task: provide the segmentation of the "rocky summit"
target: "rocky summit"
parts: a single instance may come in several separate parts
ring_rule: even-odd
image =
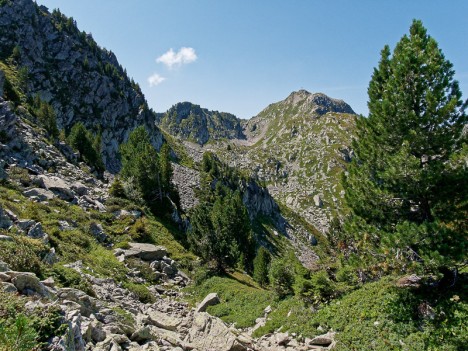
[[[149,106],[137,82],[130,78],[112,51],[102,48],[74,20],[56,9],[51,11],[31,0],[0,0],[0,351],[301,351],[324,350],[465,350],[467,313],[466,226],[467,132],[466,117],[456,82],[444,86],[451,78],[451,67],[419,21],[413,23],[410,37],[405,36],[393,55],[385,51],[369,86],[369,118],[359,117],[345,101],[304,90],[292,92],[284,100],[271,104],[247,121],[226,112],[212,111],[190,102],[177,103],[164,113],[155,113]],[[420,95],[412,96],[412,89],[399,90],[416,80]],[[444,68],[444,75],[430,76]]]
[[[159,114],[159,125],[170,134],[177,137],[203,145],[210,141],[222,139],[240,139],[244,138],[240,120],[235,116],[229,113],[214,111],[210,111],[188,102],[185,102],[176,104],[163,114]]]

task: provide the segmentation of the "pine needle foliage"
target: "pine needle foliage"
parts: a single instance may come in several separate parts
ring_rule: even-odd
[[[383,48],[378,66],[374,71],[368,90],[369,98],[369,118],[360,117],[357,121],[357,137],[353,145],[357,156],[350,165],[348,177],[343,178],[347,202],[353,214],[345,225],[349,243],[358,255],[364,256],[378,264],[387,261],[392,267],[403,270],[420,267],[432,270],[445,266],[454,266],[461,260],[467,246],[467,219],[468,169],[460,160],[466,138],[462,131],[468,122],[458,83],[454,78],[453,66],[444,56],[437,43],[427,32],[421,21],[413,20],[409,34],[402,37],[392,53],[388,45]]]

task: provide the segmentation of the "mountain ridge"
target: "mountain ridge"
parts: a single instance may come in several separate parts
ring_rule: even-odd
[[[128,76],[112,52],[99,47],[90,34],[80,31],[74,20],[63,15],[57,10],[49,13],[46,8],[28,0],[5,1],[0,10],[0,30],[3,34],[0,43],[0,51],[4,57],[13,57],[18,70],[22,72],[22,83],[27,94],[25,98],[32,100],[37,96],[44,101],[52,105],[56,113],[58,127],[68,130],[77,122],[83,122],[88,128],[101,133],[102,139],[101,145],[104,163],[110,171],[117,172],[121,166],[118,157],[118,146],[127,139],[129,131],[142,124],[150,133],[152,144],[157,150],[162,146],[163,137],[154,122],[156,118],[155,114],[148,106],[140,87]],[[6,78],[11,79],[11,73],[6,69]]]

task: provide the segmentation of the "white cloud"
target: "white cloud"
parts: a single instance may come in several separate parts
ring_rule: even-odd
[[[163,77],[156,73],[155,73],[149,77],[148,78],[147,80],[151,88],[158,85],[163,82],[163,81],[167,79]]]
[[[197,56],[195,50],[190,47],[182,47],[178,52],[174,52],[172,48],[162,55],[156,59],[156,63],[162,63],[171,69],[175,66],[180,66],[183,64],[187,64],[193,62],[197,60]]]

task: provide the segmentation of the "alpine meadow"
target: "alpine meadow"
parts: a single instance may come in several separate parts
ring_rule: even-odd
[[[446,19],[446,11],[430,3],[432,18],[405,20],[419,8],[393,10],[395,4],[367,4],[376,14],[350,28],[336,22],[333,33],[324,29],[320,10],[336,10],[337,22],[344,21],[345,4],[298,1],[294,6],[278,1],[271,4],[222,3],[144,1],[133,4],[106,1],[91,5],[67,3],[49,11],[55,0],[0,0],[0,351],[225,351],[394,350],[463,351],[468,343],[468,131],[467,100],[462,94],[466,73],[459,74],[442,51],[466,53],[463,42],[454,45],[457,30],[433,25],[444,41],[431,37],[434,18]],[[366,65],[367,111],[321,92],[312,93],[300,86],[310,77],[336,95],[365,90],[358,82]],[[361,60],[349,74],[352,84],[331,73],[374,46],[374,40],[383,48],[375,68]],[[219,110],[219,106],[232,106],[246,112],[267,97],[271,103],[247,120]],[[158,53],[146,83],[141,76],[150,49]],[[349,50],[344,42],[336,43],[342,35],[356,38],[363,45]],[[93,38],[112,43],[114,33],[118,40],[115,54]],[[384,44],[396,27],[401,38],[391,46]],[[211,101],[212,110],[180,97]],[[76,9],[79,23],[68,13],[62,9]],[[274,88],[286,98],[274,103]],[[126,69],[117,58],[132,62]],[[403,17],[409,29],[399,28]]]

